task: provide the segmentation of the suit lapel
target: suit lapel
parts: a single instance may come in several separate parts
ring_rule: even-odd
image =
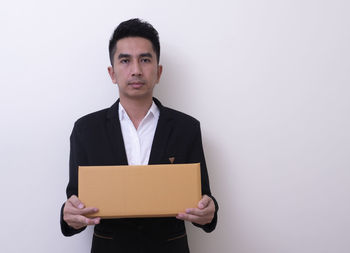
[[[166,150],[170,135],[173,129],[173,120],[166,109],[155,97],[154,100],[160,111],[159,119],[153,141],[149,160],[149,164],[157,164],[162,163],[162,158]],[[124,142],[122,134],[121,129],[119,118],[119,98],[116,103],[111,106],[107,114],[107,132],[112,150],[112,152],[115,156],[115,164],[122,165],[128,165]]]
[[[118,111],[119,105],[119,98],[116,103],[111,106],[107,114],[107,122],[106,124],[107,132],[111,146],[112,150],[113,158],[113,162],[115,157],[115,164],[122,165],[126,165],[128,164],[125,149],[125,147],[122,135],[120,124]]]
[[[154,101],[158,107],[160,111],[160,113],[159,118],[154,137],[150,154],[149,163],[150,164],[157,164],[162,163],[162,158],[166,150],[170,135],[173,129],[173,120],[171,116],[169,114],[165,107],[162,106],[160,102],[156,99],[154,97]]]

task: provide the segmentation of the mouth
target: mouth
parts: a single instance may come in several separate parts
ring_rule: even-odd
[[[130,82],[127,84],[133,88],[137,89],[141,88],[144,84],[144,82],[140,81],[134,81],[136,82],[132,81],[134,82]]]

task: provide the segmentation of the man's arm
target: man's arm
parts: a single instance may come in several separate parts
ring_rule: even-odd
[[[66,191],[67,196],[68,200],[64,203],[61,209],[60,218],[61,229],[62,233],[66,236],[71,236],[80,232],[84,230],[87,225],[92,225],[100,223],[100,218],[88,219],[85,215],[94,213],[98,211],[97,208],[89,207],[85,207],[83,203],[77,198],[78,190],[78,165],[86,160],[78,134],[76,125],[75,125],[72,132],[70,139],[70,148],[69,171],[69,182]]]
[[[179,213],[177,216],[178,219],[184,220],[192,222],[196,226],[200,227],[206,232],[211,232],[215,229],[217,222],[217,213],[219,208],[216,200],[211,194],[208,174],[203,150],[201,134],[200,126],[199,121],[196,127],[196,132],[195,136],[189,157],[189,162],[193,163],[200,162],[201,169],[201,173],[202,193],[203,194],[202,198],[199,202],[197,208],[188,208],[185,213]]]

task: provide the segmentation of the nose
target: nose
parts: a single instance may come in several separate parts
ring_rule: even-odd
[[[142,74],[142,70],[139,62],[138,61],[134,61],[133,65],[132,66],[132,76],[141,76]]]

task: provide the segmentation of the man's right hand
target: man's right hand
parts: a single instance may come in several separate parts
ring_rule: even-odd
[[[85,215],[92,214],[98,212],[98,209],[93,207],[85,207],[83,203],[79,200],[77,196],[73,195],[66,201],[63,211],[63,218],[66,223],[71,227],[75,229],[79,229],[84,227],[88,225],[93,225],[98,224],[100,223],[100,219],[99,217],[95,218],[89,218],[85,217]]]

